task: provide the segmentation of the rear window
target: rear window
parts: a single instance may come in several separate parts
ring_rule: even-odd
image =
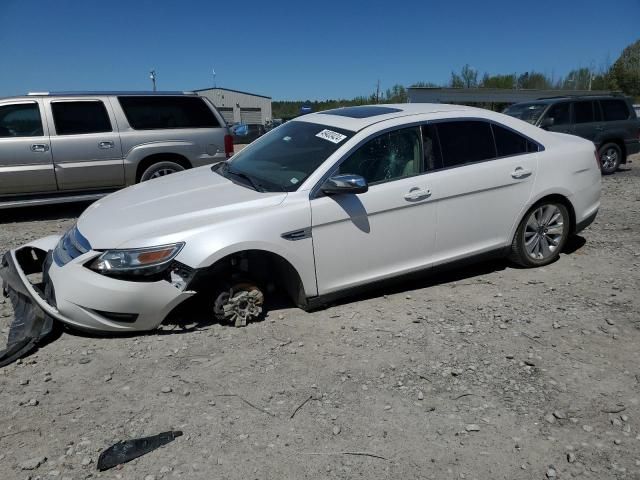
[[[111,132],[112,128],[105,105],[100,101],[64,101],[62,102],[53,102],[51,105],[56,132],[59,135],[85,134],[94,133]]]
[[[497,157],[503,157],[516,155],[539,151],[538,150],[538,145],[519,134],[513,131],[495,124],[492,125],[497,151]]]
[[[474,121],[457,121],[451,122],[436,123],[439,137],[444,168],[496,158],[496,154],[491,127],[488,122]]]
[[[610,99],[612,100],[601,100],[600,102],[602,107],[604,120],[609,121],[625,120],[629,118],[629,111],[626,103],[622,100]]]
[[[117,98],[131,127],[136,130],[189,128],[213,128],[221,126],[214,114],[200,97],[179,97],[128,96]]]
[[[594,113],[593,102],[589,101],[584,101],[580,102],[574,102],[574,123],[578,124],[581,123],[589,123],[595,121]]]

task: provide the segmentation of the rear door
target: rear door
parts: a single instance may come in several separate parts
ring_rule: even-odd
[[[121,143],[115,119],[109,104],[99,98],[79,97],[62,99],[54,98],[44,100],[50,121],[51,134],[51,145],[57,180],[60,190],[78,190],[119,187],[124,185],[124,170]]]
[[[530,197],[536,175],[538,150],[537,144],[505,126],[478,120],[464,120],[434,122],[437,129],[443,167],[430,175],[433,188],[433,200],[437,205],[437,231],[433,265],[501,248],[510,242],[510,235],[514,225]]]
[[[598,136],[604,129],[600,107],[597,101],[591,100],[583,100],[573,102],[573,118],[572,133],[583,138],[596,142]]]
[[[0,103],[0,194],[15,194],[48,192],[55,191],[57,187],[52,158],[49,136],[43,110],[43,105],[40,99]]]

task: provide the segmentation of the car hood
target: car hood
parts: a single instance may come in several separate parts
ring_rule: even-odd
[[[287,197],[285,192],[262,193],[237,184],[211,171],[211,167],[201,167],[140,183],[107,196],[88,207],[78,220],[78,229],[94,249],[133,248],[183,241],[190,233],[230,218],[279,205]]]

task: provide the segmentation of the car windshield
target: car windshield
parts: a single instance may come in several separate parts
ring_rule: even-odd
[[[298,121],[290,121],[269,132],[235,155],[228,161],[213,168],[215,172],[259,191],[280,192],[295,191],[323,162],[352,136],[354,132],[318,124]]]
[[[502,112],[513,117],[535,124],[548,104],[542,103],[520,103],[510,106]]]

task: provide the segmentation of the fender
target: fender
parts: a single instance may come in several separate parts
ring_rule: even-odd
[[[123,152],[125,173],[125,184],[130,185],[135,184],[138,164],[145,158],[151,155],[158,154],[173,154],[184,157],[188,159],[198,156],[201,152],[198,151],[198,146],[194,142],[183,140],[173,140],[171,141],[159,141],[142,143],[132,148],[127,152]]]

